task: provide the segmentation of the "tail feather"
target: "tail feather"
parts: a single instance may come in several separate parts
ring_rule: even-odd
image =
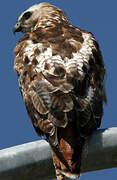
[[[80,176],[81,160],[82,144],[84,144],[79,141],[80,138],[79,138],[75,122],[71,122],[73,123],[68,123],[68,125],[64,128],[58,128],[57,131],[58,145],[54,147],[52,146],[51,145],[52,151],[52,153],[54,165],[57,172],[71,178],[79,178]]]

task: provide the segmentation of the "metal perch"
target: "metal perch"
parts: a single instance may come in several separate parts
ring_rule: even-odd
[[[43,140],[39,140],[39,141],[32,142],[1,150],[0,151],[0,180],[33,180],[31,179],[38,180],[49,180],[56,177],[55,176],[54,169],[51,156],[50,148],[47,142]],[[85,172],[98,170],[117,167],[117,127],[113,127],[113,128],[98,130],[99,131],[93,133],[86,143],[83,151],[82,166],[82,172]]]

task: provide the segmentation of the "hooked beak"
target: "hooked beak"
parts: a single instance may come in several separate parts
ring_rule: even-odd
[[[22,24],[18,23],[14,26],[13,31],[14,35],[16,32],[20,32],[22,29],[21,25]]]

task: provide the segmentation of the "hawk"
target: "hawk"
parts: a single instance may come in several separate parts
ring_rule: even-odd
[[[17,23],[14,27],[14,32],[23,32],[24,34],[17,44],[14,51],[15,55],[14,69],[17,71],[19,86],[26,106],[27,112],[38,135],[41,136],[45,135],[51,147],[54,164],[58,180],[62,180],[70,178],[76,178],[80,176],[81,166],[81,156],[84,143],[89,135],[100,126],[101,120],[103,113],[103,102],[106,102],[106,97],[104,87],[104,81],[105,69],[98,43],[92,34],[85,30],[82,30],[72,25],[69,21],[65,13],[60,9],[46,2],[34,5],[22,13],[18,18]]]

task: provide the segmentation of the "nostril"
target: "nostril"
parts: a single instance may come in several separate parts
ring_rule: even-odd
[[[17,22],[16,27],[19,27],[19,23],[18,24]]]

